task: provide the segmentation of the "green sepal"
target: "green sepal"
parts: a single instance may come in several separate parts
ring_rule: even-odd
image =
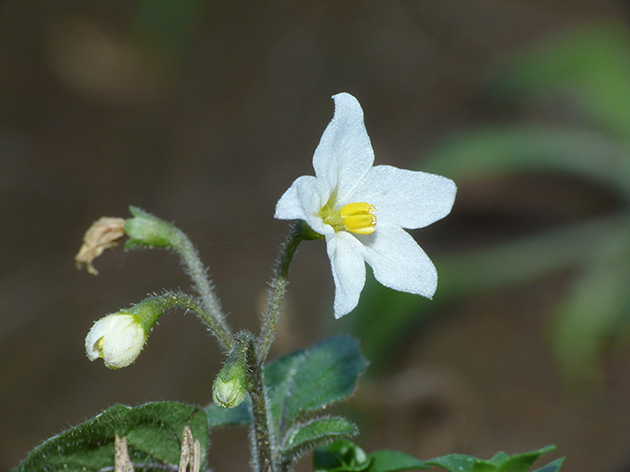
[[[151,296],[128,308],[120,310],[119,313],[124,313],[134,315],[138,318],[142,327],[147,335],[162,315],[164,311],[164,304],[161,297]]]
[[[124,247],[126,251],[141,248],[160,247],[167,248],[173,246],[173,241],[174,229],[173,225],[137,207],[130,206],[129,211],[135,217],[126,220],[124,227],[126,233],[129,238]]]
[[[214,404],[224,408],[232,409],[238,407],[247,397],[248,392],[251,388],[251,381],[248,377],[247,371],[246,350],[246,345],[240,342],[236,342],[225,363],[219,372],[213,383],[213,400]]]
[[[315,231],[303,220],[299,220],[299,225],[302,236],[304,240],[310,240],[325,239],[325,236]]]
[[[291,463],[305,453],[310,451],[320,444],[356,435],[359,432],[357,426],[344,418],[338,417],[324,417],[314,419],[302,424],[298,423],[289,430],[285,436],[280,454],[281,461]]]
[[[265,383],[268,390],[268,406],[273,422],[275,432],[280,436],[290,429],[294,423],[308,414],[349,397],[354,392],[358,378],[364,370],[368,363],[361,354],[357,340],[352,337],[343,335],[328,338],[307,349],[296,351],[273,361],[265,367]],[[205,408],[211,427],[231,425],[251,424],[251,418],[246,401],[235,409],[225,410],[211,404]]]
[[[154,402],[135,407],[130,407],[118,404],[107,409],[88,421],[52,437],[34,449],[15,470],[15,472],[96,472],[108,469],[112,470],[114,465],[114,443],[115,435],[127,439],[130,461],[146,472],[163,472],[165,464],[178,465],[180,457],[182,434],[186,424],[191,428],[193,438],[200,441],[202,456],[202,468],[205,468],[208,439],[208,422],[203,409],[175,402]]]

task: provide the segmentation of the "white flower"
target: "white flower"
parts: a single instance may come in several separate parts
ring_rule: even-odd
[[[455,182],[441,176],[382,165],[373,167],[374,153],[364,123],[362,110],[357,100],[346,92],[333,96],[335,103],[334,117],[324,132],[313,158],[314,176],[300,176],[277,202],[275,217],[281,219],[301,219],[325,238],[335,284],[334,314],[337,319],[356,308],[366,277],[365,261],[372,267],[375,277],[381,284],[396,290],[432,297],[437,287],[437,272],[432,262],[411,236],[404,230],[424,227],[446,216],[452,208],[456,192]]]
[[[140,353],[146,341],[147,335],[140,323],[138,316],[125,313],[115,313],[104,317],[94,323],[87,336],[85,342],[86,353],[89,360],[93,361],[98,358],[103,358],[105,366],[111,369],[123,368],[133,363]]]

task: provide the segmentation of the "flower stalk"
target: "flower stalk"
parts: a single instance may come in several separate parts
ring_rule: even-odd
[[[196,249],[186,234],[172,224],[138,208],[131,206],[129,211],[135,216],[125,222],[125,231],[130,238],[124,247],[129,250],[140,247],[162,247],[174,249],[179,255],[183,265],[201,298],[202,309],[192,309],[218,339],[223,348],[231,351],[233,344],[233,336],[227,323],[218,298],[215,293],[212,283]]]
[[[149,297],[130,307],[104,317],[94,323],[85,339],[86,354],[91,361],[102,357],[106,367],[113,369],[123,368],[133,363],[140,353],[146,342],[151,330],[166,309],[173,307],[180,307],[195,313],[208,328],[212,332],[216,334],[216,320],[206,312],[203,307],[192,297],[185,294],[169,292],[163,295]],[[226,342],[233,342],[229,337]]]
[[[306,239],[314,239],[320,237],[311,230],[306,223],[302,221],[298,221],[293,227],[286,240],[280,250],[280,255],[274,270],[274,276],[270,284],[269,297],[266,311],[263,318],[260,334],[258,339],[256,352],[259,365],[263,365],[266,359],[273,341],[288,283],[288,273],[290,264],[300,242]]]

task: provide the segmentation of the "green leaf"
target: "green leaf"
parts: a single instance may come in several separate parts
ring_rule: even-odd
[[[597,380],[600,373],[597,360],[605,345],[628,330],[630,296],[627,289],[627,282],[630,277],[630,251],[627,242],[630,237],[630,231],[626,230],[607,234],[605,243],[597,247],[598,260],[587,267],[582,276],[574,285],[560,306],[554,321],[552,333],[555,353],[565,373],[573,380],[583,380],[590,381]]]
[[[581,176],[589,180],[597,179],[615,190],[619,191],[628,198],[629,189],[626,177],[630,171],[627,144],[613,137],[605,135],[600,131],[558,126],[520,125],[518,126],[486,126],[461,133],[447,140],[422,159],[422,170],[445,175],[457,181],[483,176],[512,174],[518,172],[546,172],[567,173]]]
[[[248,396],[240,405],[235,408],[223,408],[212,403],[205,408],[210,429],[223,426],[236,425],[243,425],[251,423],[252,420],[249,406],[252,402]]]
[[[624,24],[607,23],[599,25],[592,24],[566,31],[553,40],[542,42],[503,64],[497,78],[494,90],[495,94],[512,97],[520,94],[523,99],[531,100],[533,94],[566,97],[570,93],[589,115],[621,136],[627,136],[630,129],[630,84],[627,79],[630,74],[630,59],[628,52],[630,45],[630,36]]]
[[[348,440],[339,440],[327,446],[316,449],[313,455],[313,466],[314,472],[357,472],[364,471],[370,465],[370,461],[364,451],[360,447]]]
[[[194,438],[200,441],[202,453],[202,464],[205,464],[208,441],[208,423],[204,411],[197,407],[174,402],[156,402],[134,407],[116,405],[104,411],[95,417],[49,439],[33,450],[17,468],[15,472],[96,472],[114,466],[114,435],[127,438],[130,459],[135,464],[142,465],[143,471],[164,471],[164,464],[179,464],[183,429],[186,425],[190,426]]]
[[[296,424],[286,434],[282,448],[280,453],[282,460],[288,464],[321,443],[328,442],[358,434],[358,429],[356,425],[343,418],[337,417],[326,417],[324,418],[316,418],[304,424]]]
[[[487,461],[470,456],[461,454],[452,454],[429,460],[424,464],[437,466],[452,472],[527,472],[533,463],[542,455],[555,449],[555,446],[548,446],[537,450],[529,452],[517,454],[510,456],[502,452],[498,453],[494,457]]]
[[[544,466],[540,468],[535,470],[534,472],[555,472],[559,470],[565,458],[559,458]]]
[[[451,454],[426,461],[426,464],[439,467],[447,470],[450,472],[495,472],[497,469],[496,465],[489,461],[462,454]]]
[[[366,457],[362,456],[357,460],[353,460],[353,447],[364,453],[355,445],[349,441],[343,441],[326,447],[317,449],[314,456],[314,466],[315,472],[354,472],[358,471],[373,472],[394,472],[408,470],[426,470],[434,466],[453,472],[526,472],[541,455],[554,450],[556,446],[549,446],[533,451],[510,456],[503,452],[499,452],[489,460],[485,460],[462,454],[452,454],[425,461],[420,460],[401,452],[388,450],[376,451]],[[534,472],[556,472],[562,463],[563,459],[559,459]]]
[[[349,336],[336,336],[324,340],[308,349],[294,352],[271,363],[265,368],[265,377],[266,385],[269,390],[269,405],[276,433],[282,436],[294,423],[306,414],[323,408],[346,398],[354,392],[358,378],[368,364],[361,354],[357,340]]]
[[[383,450],[371,453],[368,457],[371,460],[370,465],[366,472],[392,472],[408,470],[425,470],[430,468],[425,462],[414,457],[398,451]]]
[[[271,362],[265,368],[265,383],[268,390],[268,406],[276,432],[281,438],[294,423],[306,414],[320,409],[349,397],[354,392],[358,378],[368,364],[361,354],[357,340],[352,337],[343,335],[329,338],[307,349],[295,351]],[[210,427],[248,424],[252,422],[248,399],[235,409],[223,409],[212,403],[205,408]]]

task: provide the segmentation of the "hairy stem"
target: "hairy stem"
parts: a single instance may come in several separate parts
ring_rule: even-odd
[[[163,310],[172,307],[180,307],[191,311],[206,325],[210,332],[214,334],[222,345],[227,348],[231,348],[234,342],[232,335],[224,331],[217,322],[216,318],[210,315],[205,309],[205,307],[194,298],[184,293],[179,293],[169,292],[163,295],[159,295],[145,300],[152,300]]]
[[[246,358],[248,374],[251,382],[250,383],[248,392],[250,396],[253,420],[253,424],[252,428],[254,452],[256,464],[256,468],[258,472],[273,472],[275,468],[273,459],[274,441],[274,434],[269,419],[267,408],[267,401],[265,388],[263,367],[258,361],[258,355],[253,337],[250,333],[242,332],[237,337],[237,343],[242,342],[246,343]]]
[[[293,228],[287,239],[281,247],[279,259],[278,258],[274,272],[274,276],[270,284],[269,296],[267,309],[262,321],[261,331],[257,343],[257,348],[256,352],[259,365],[263,366],[274,338],[276,329],[285,295],[288,282],[288,275],[289,267],[298,246],[301,241],[308,238],[308,230],[312,231],[304,222],[298,221]]]
[[[188,237],[174,225],[139,208],[131,206],[130,211],[134,217],[129,219],[125,223],[125,231],[129,238],[125,245],[126,250],[149,247],[170,248],[177,252],[187,273],[191,278],[195,288],[199,294],[203,310],[194,310],[218,339],[223,348],[230,351],[234,342],[232,334],[207,272],[200,259],[197,251]]]
[[[187,236],[180,230],[172,225],[172,234],[170,240],[174,248],[180,255],[185,268],[201,298],[204,316],[196,312],[221,343],[224,348],[228,350],[232,348],[233,344],[233,336],[228,326],[218,298],[215,293],[206,270],[199,257],[197,250]]]

